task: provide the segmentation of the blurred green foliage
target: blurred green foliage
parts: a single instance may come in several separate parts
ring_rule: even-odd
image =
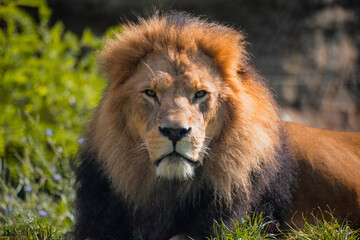
[[[81,37],[65,30],[61,22],[49,26],[51,11],[47,6],[46,0],[0,0],[0,184],[0,216],[6,216],[28,210],[52,219],[55,224],[59,224],[65,227],[70,227],[73,221],[72,206],[74,197],[73,180],[74,159],[77,151],[83,140],[81,135],[92,111],[97,104],[106,83],[97,71],[94,51],[101,46],[101,39],[93,35],[90,30],[85,30]]]

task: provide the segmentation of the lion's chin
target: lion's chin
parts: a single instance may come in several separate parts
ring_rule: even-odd
[[[190,163],[183,158],[176,156],[169,156],[162,159],[162,160],[157,167],[156,171],[156,175],[159,177],[171,180],[186,180],[191,179],[194,175],[194,168],[191,163]]]

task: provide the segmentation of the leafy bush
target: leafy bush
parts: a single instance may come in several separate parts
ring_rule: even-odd
[[[21,212],[25,209],[50,218],[56,223],[69,227],[72,223],[72,215],[71,206],[74,198],[73,181],[74,156],[83,140],[80,136],[92,110],[98,104],[105,82],[98,72],[95,66],[96,62],[94,53],[101,45],[101,40],[92,34],[90,30],[85,30],[81,37],[64,30],[64,26],[59,22],[50,27],[48,22],[52,11],[47,7],[46,0],[0,0],[0,164],[0,213],[4,214]],[[25,8],[38,13],[34,17],[29,15]]]

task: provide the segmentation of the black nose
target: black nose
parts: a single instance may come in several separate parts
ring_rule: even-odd
[[[184,137],[191,131],[191,127],[187,129],[183,128],[163,128],[159,127],[159,130],[162,135],[167,137],[173,142],[174,148],[175,146],[177,141]]]

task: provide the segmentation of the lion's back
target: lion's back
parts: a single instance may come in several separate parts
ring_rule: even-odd
[[[293,210],[294,214],[293,222],[300,225],[304,222],[300,213],[309,213],[313,211],[316,213],[318,210],[315,206],[320,207],[323,212],[330,210],[334,211],[334,216],[339,219],[343,219],[347,217],[355,223],[359,223],[360,215],[360,181],[358,180],[360,175],[360,133],[356,132],[340,132],[313,128],[294,123],[284,122],[284,127],[287,134],[290,145],[300,166],[299,183],[299,187],[294,197],[294,203]]]

